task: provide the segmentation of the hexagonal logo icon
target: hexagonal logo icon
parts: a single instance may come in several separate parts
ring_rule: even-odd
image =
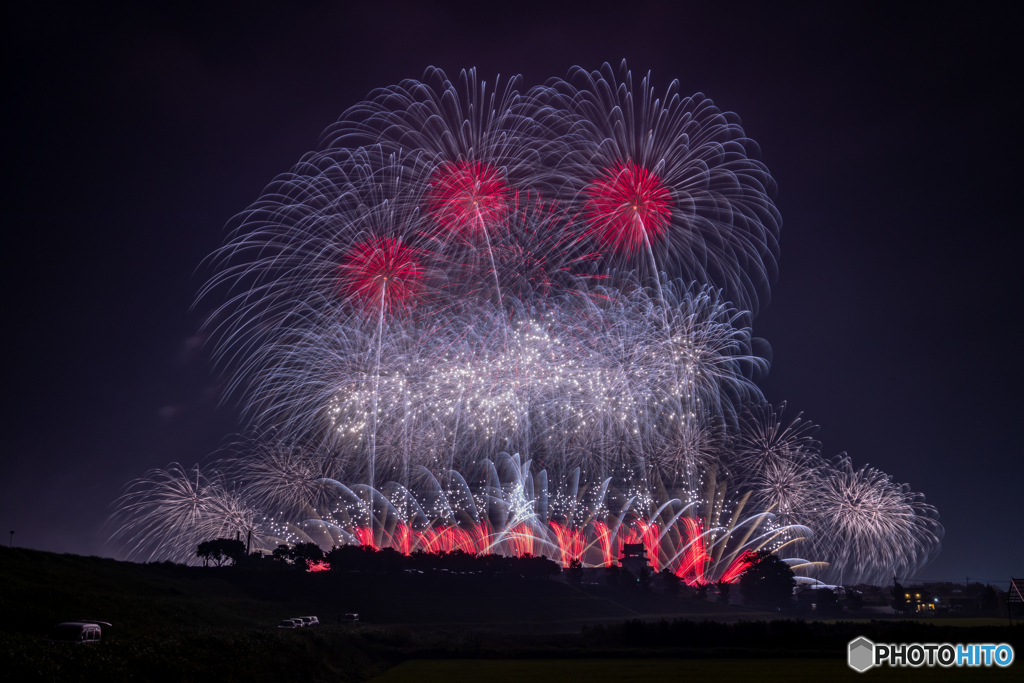
[[[863,637],[859,637],[848,644],[848,665],[855,670],[862,673],[873,666],[874,652],[874,643]]]

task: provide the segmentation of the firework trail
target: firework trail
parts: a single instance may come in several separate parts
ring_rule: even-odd
[[[422,269],[429,267],[429,258],[417,239],[422,221],[415,207],[420,189],[406,177],[405,159],[385,155],[380,148],[336,151],[332,154],[308,158],[270,184],[257,202],[236,217],[227,243],[208,259],[217,272],[200,292],[200,297],[224,300],[212,317],[211,330],[219,339],[216,358],[225,365],[239,368],[231,391],[238,389],[249,369],[248,356],[268,342],[286,343],[291,328],[311,313],[345,302],[348,315],[361,315],[381,304],[373,294],[387,293],[382,303],[390,309],[405,309],[411,296],[421,290]],[[398,268],[404,286],[396,290],[380,286],[388,268]]]
[[[480,305],[470,314],[436,315],[428,325],[397,319],[375,329],[370,321],[330,323],[313,319],[304,330],[293,330],[289,346],[269,345],[258,384],[264,392],[256,397],[268,425],[286,425],[288,433],[323,433],[346,478],[383,480],[416,467],[462,469],[515,445],[524,454],[541,460],[559,476],[578,466],[589,477],[602,478],[618,468],[646,470],[655,466],[663,480],[673,486],[688,461],[698,457],[710,433],[708,415],[726,416],[732,423],[741,403],[761,396],[750,376],[767,369],[763,361],[750,353],[750,328],[738,326],[745,318],[709,290],[689,290],[677,282],[665,287],[669,310],[664,312],[643,288],[634,287],[629,295],[611,288],[592,300],[575,298],[575,304],[551,305],[539,316],[520,310],[510,319],[494,306]],[[374,440],[380,467],[371,474],[364,454]]]
[[[524,93],[518,77],[489,86],[470,69],[453,82],[440,71],[374,92],[325,131],[318,146],[233,220],[225,245],[209,258],[214,274],[199,296],[219,302],[210,322],[220,365],[233,374],[228,393],[243,397],[251,435],[210,477],[174,465],[133,482],[119,504],[117,537],[137,557],[191,559],[198,541],[252,530],[264,547],[278,543],[361,544],[401,551],[538,554],[595,567],[616,563],[624,543],[643,545],[653,569],[672,571],[690,583],[737,579],[752,552],[767,547],[803,570],[849,581],[912,573],[936,554],[942,531],[932,507],[876,469],[823,460],[811,423],[767,405],[756,383],[769,366],[755,351],[752,322],[774,276],[781,220],[773,202],[774,182],[735,117],[700,94],[682,98],[675,80],[659,98],[648,74],[635,89],[631,72],[606,65],[594,73],[578,69]]]

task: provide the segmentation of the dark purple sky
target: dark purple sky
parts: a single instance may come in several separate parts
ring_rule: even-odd
[[[626,57],[635,73],[651,70],[660,90],[673,77],[739,115],[780,186],[777,202],[784,218],[779,278],[754,330],[771,343],[775,358],[763,390],[818,423],[826,456],[847,450],[857,465],[870,463],[909,483],[939,508],[946,531],[943,554],[919,578],[1001,580],[1024,573],[1020,267],[1022,223],[1020,18],[976,3],[943,9],[836,9],[827,4],[691,10],[683,3],[620,2],[613,10],[558,10],[555,3],[428,8],[414,2],[382,8],[312,2],[297,10],[274,3],[225,3],[218,11],[69,9],[35,3],[7,13],[3,24],[4,82],[5,370],[0,479],[0,520],[22,546],[107,556],[105,520],[124,483],[153,466],[201,461],[239,427],[233,406],[217,407],[218,387],[197,332],[207,305],[188,310],[205,275],[199,262],[222,241],[226,221],[257,197],[264,185],[316,145],[320,131],[372,89],[420,76],[429,64],[450,72],[475,66],[486,79],[522,73],[528,87],[579,64],[591,68]]]

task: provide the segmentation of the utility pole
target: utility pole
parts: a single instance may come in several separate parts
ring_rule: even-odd
[[[15,532],[14,530],[9,531],[10,535],[9,548],[13,548],[13,536]]]

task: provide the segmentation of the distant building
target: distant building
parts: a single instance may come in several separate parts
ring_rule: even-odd
[[[621,567],[635,576],[638,575],[641,569],[647,567],[651,567],[643,544],[631,544],[627,543],[622,545],[622,553],[618,559]]]
[[[906,611],[910,612],[927,613],[934,613],[938,599],[931,597],[930,593],[921,586],[910,586],[905,588],[904,593],[904,597],[907,607]]]

